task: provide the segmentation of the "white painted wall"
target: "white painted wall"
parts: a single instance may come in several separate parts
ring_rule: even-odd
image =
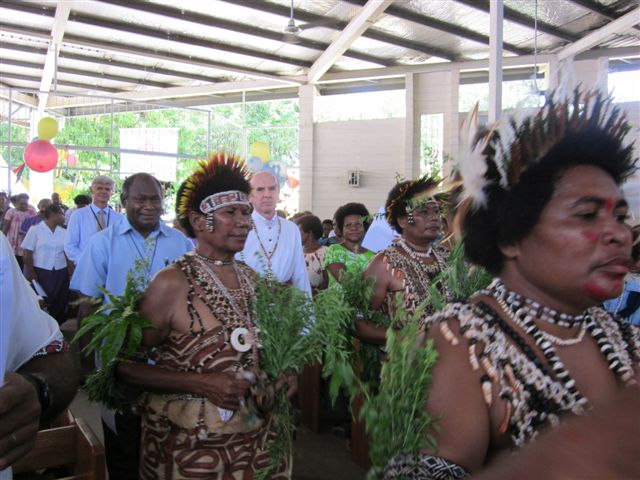
[[[414,83],[414,132],[416,136],[413,155],[416,165],[419,161],[420,135],[420,115],[440,113],[444,114],[444,154],[453,158],[457,158],[459,125],[458,104],[459,82],[459,71],[455,68],[449,71],[417,74]],[[448,173],[449,169],[445,164],[444,174]],[[416,171],[414,176],[420,173]]]
[[[458,157],[458,137],[460,118],[458,111],[458,96],[459,72],[453,64],[451,71],[406,74],[406,110],[408,117],[404,119],[396,119],[314,123],[303,118],[312,115],[313,107],[309,105],[315,92],[301,90],[300,156],[301,170],[301,210],[310,210],[322,218],[330,218],[337,207],[350,201],[359,201],[365,204],[369,210],[374,211],[384,202],[395,181],[395,174],[400,173],[406,178],[413,178],[419,174],[420,116],[424,114],[444,113],[444,152],[454,159]],[[583,88],[606,88],[606,72],[609,62],[605,59],[576,61],[570,73],[571,84],[581,84]],[[626,113],[634,129],[631,135],[640,139],[640,102],[618,104]],[[362,171],[363,187],[353,188],[347,185],[347,170],[358,169]],[[640,197],[633,202],[635,210],[640,208]],[[640,184],[640,178],[632,188]],[[445,174],[449,170],[445,163]],[[640,151],[640,143],[635,150]]]
[[[402,172],[403,162],[404,119],[369,120],[317,123],[314,125],[313,196],[311,210],[322,219],[331,218],[338,207],[349,202],[359,202],[365,204],[372,214],[385,202],[388,193],[395,183],[395,172]],[[361,188],[350,187],[347,183],[347,171],[358,169],[361,173]],[[301,210],[305,208],[301,203]]]

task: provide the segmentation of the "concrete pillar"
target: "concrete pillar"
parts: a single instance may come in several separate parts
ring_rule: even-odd
[[[460,124],[459,111],[459,86],[460,72],[458,67],[453,67],[450,71],[449,91],[448,106],[444,113],[444,155],[442,176],[446,178],[450,175],[453,165],[458,162],[459,140],[459,128]]]
[[[415,96],[416,74],[410,73],[405,75],[405,99],[406,105],[405,126],[404,133],[405,137],[404,146],[404,157],[401,172],[405,179],[409,179],[416,178],[419,174],[420,122],[420,115],[415,106]]]
[[[314,100],[317,93],[317,88],[313,85],[303,85],[299,87],[299,154],[300,176],[299,211],[309,210],[313,212],[314,161]]]

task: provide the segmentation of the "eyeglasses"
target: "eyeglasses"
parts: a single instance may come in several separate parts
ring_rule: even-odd
[[[344,224],[343,228],[346,229],[357,229],[364,228],[363,224],[360,222],[354,222],[352,223]]]

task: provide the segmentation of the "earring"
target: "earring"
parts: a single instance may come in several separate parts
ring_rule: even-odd
[[[215,220],[213,214],[211,213],[206,216],[206,227],[208,232],[213,232],[215,227],[214,222]]]
[[[411,225],[413,225],[415,222],[413,212],[412,210],[408,212],[407,217],[407,223]]]

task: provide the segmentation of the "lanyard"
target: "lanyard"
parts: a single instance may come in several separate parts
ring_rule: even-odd
[[[100,231],[109,226],[111,209],[108,207],[106,207],[108,211],[107,216],[106,226],[104,227],[101,226],[96,214],[91,206],[89,206],[90,209],[95,219],[98,226],[98,230]]]
[[[150,275],[152,267],[155,258],[160,232],[153,240],[153,252],[150,260],[148,264],[146,269],[145,276],[146,283],[148,283],[150,279]],[[138,245],[136,241],[133,237],[133,230],[131,230],[129,236],[128,236],[136,251],[139,257],[143,263],[148,259],[148,256],[143,254]],[[145,246],[145,252],[146,254],[149,246]]]

